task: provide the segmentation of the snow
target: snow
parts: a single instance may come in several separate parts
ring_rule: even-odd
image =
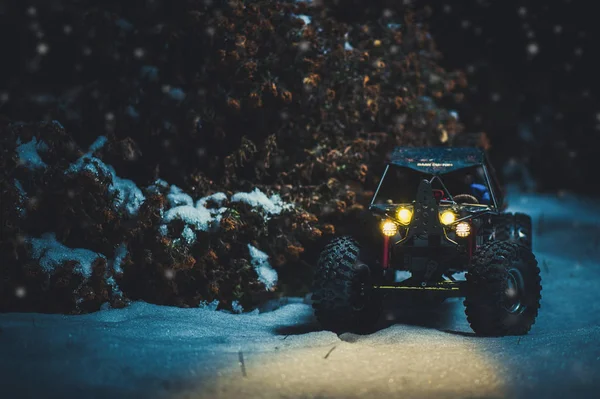
[[[159,72],[157,67],[149,65],[144,65],[146,66],[142,66],[141,71],[140,73],[143,78],[146,78],[152,81],[156,81],[158,78],[158,72]]]
[[[163,224],[159,226],[159,231],[162,236],[167,236],[168,234],[168,226],[165,224]]]
[[[113,276],[111,276],[105,279],[108,285],[112,288],[112,294],[122,296],[122,292],[118,286]]]
[[[202,207],[195,207],[187,205],[183,205],[172,208],[165,212],[164,219],[165,222],[169,223],[177,219],[184,221],[186,224],[191,225],[197,230],[208,231],[212,218],[211,213],[206,209]]]
[[[197,202],[196,206],[200,206],[205,207],[209,201],[215,202],[219,205],[228,200],[226,194],[219,192],[202,198]]]
[[[127,246],[124,242],[123,244],[119,245],[115,251],[113,263],[112,262],[114,272],[119,274],[122,273],[122,268],[121,266],[123,261],[127,255],[128,253]]]
[[[138,119],[140,115],[138,111],[131,105],[129,105],[126,110],[126,112],[130,117],[134,119]]]
[[[232,309],[233,313],[239,313],[237,314],[243,313],[244,310],[242,306],[240,305],[238,301],[232,301]]]
[[[530,55],[534,56],[538,54],[539,50],[539,46],[537,43],[533,42],[527,45],[527,51]]]
[[[265,285],[265,289],[269,290],[273,289],[277,283],[278,277],[277,273],[271,266],[268,261],[268,255],[258,249],[252,245],[248,244],[249,251],[251,259],[251,263],[255,269],[258,276],[258,280]]]
[[[284,211],[292,208],[292,204],[287,204],[282,201],[279,195],[274,194],[269,198],[257,188],[253,192],[245,193],[237,193],[232,196],[231,202],[243,202],[255,207],[261,208],[268,214],[277,215]]]
[[[18,191],[20,196],[26,198],[26,193],[20,181],[16,179],[14,181],[15,187],[16,187]]]
[[[303,14],[298,14],[300,15],[295,15],[295,17],[302,19],[306,26],[307,25],[311,24],[311,17],[308,16]]]
[[[171,207],[181,206],[185,205],[189,206],[193,206],[193,201],[191,196],[183,192],[180,188],[173,184],[170,188],[170,193],[166,195]]]
[[[133,181],[126,179],[119,178],[112,167],[108,167],[113,177],[113,181],[109,189],[112,191],[116,191],[118,196],[116,202],[118,207],[124,207],[129,215],[132,216],[136,215],[140,207],[145,200],[145,197],[142,192]]]
[[[168,92],[169,97],[170,97],[174,100],[178,101],[182,101],[185,99],[186,95],[184,91],[182,89],[178,88],[171,88]]]
[[[189,245],[193,244],[196,240],[196,235],[194,231],[188,226],[185,226],[182,232],[182,236],[188,245]]]
[[[213,300],[213,301],[209,303],[205,301],[201,302],[199,306],[201,308],[210,311],[216,311],[218,307],[219,303],[219,301],[217,300]]]
[[[99,150],[105,146],[107,142],[107,138],[104,136],[99,136],[89,147],[87,155],[90,156],[95,152]]]
[[[100,171],[112,177],[112,182],[109,187],[109,192],[118,194],[115,203],[117,209],[125,209],[128,215],[132,216],[136,215],[141,205],[146,199],[142,192],[133,181],[118,177],[113,167],[105,164],[100,159],[93,156],[92,154],[100,149],[106,144],[107,140],[105,136],[99,136],[96,140],[89,148],[88,152],[81,157],[67,169],[66,173],[73,174],[80,173],[83,169],[97,176],[99,175]]]
[[[47,233],[38,238],[28,238],[27,242],[31,244],[31,257],[34,259],[39,259],[39,263],[42,269],[49,275],[53,274],[56,269],[64,262],[70,260],[74,260],[78,262],[75,271],[87,278],[91,277],[93,262],[100,258],[106,259],[103,255],[86,249],[72,249],[65,246],[57,241],[54,233]]]
[[[313,397],[342,398],[436,397],[595,398],[600,387],[600,292],[597,287],[600,276],[600,250],[597,241],[600,236],[600,205],[595,201],[568,195],[509,194],[510,211],[526,211],[532,213],[535,228],[534,251],[540,265],[544,289],[540,314],[531,332],[523,337],[475,338],[467,323],[461,299],[450,299],[436,308],[391,301],[375,333],[365,335],[347,334],[337,335],[321,329],[314,319],[310,305],[299,298],[286,298],[274,311],[237,314],[215,310],[217,303],[199,308],[183,309],[136,302],[124,309],[113,309],[77,316],[13,313],[0,315],[0,381],[3,397],[53,397],[66,399],[88,397],[250,398]]]
[[[16,151],[19,158],[19,163],[23,165],[27,168],[31,170],[41,169],[45,169],[47,165],[41,158],[38,151],[42,152],[47,151],[48,147],[43,141],[38,142],[34,136],[29,142],[21,144],[20,140],[17,141],[17,146]]]

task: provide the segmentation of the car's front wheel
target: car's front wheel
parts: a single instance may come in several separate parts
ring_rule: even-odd
[[[381,297],[372,289],[373,281],[372,272],[367,263],[370,259],[365,259],[365,255],[357,241],[350,237],[340,237],[335,239],[325,247],[319,259],[313,285],[313,292],[312,299],[316,317],[324,328],[339,333],[347,331],[356,332],[366,332],[370,330],[378,319],[381,312]]]
[[[540,272],[534,255],[530,249],[520,244],[506,241],[486,243],[476,254],[471,268],[466,276],[466,297],[464,303],[468,321],[475,332],[480,335],[490,336],[521,335],[526,334],[534,323],[537,316],[541,298],[541,283]]]

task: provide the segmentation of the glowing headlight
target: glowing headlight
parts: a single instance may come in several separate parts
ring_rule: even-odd
[[[382,232],[385,236],[389,237],[393,236],[397,233],[398,229],[398,226],[393,221],[389,220],[385,220],[381,225]]]
[[[412,211],[409,209],[404,207],[400,207],[402,208],[399,208],[396,215],[399,222],[404,225],[408,225],[410,222],[412,218]]]
[[[471,228],[470,227],[469,223],[465,222],[461,222],[456,225],[456,235],[463,238],[468,236],[470,233]]]
[[[449,211],[444,211],[440,216],[440,220],[442,224],[447,225],[449,225],[455,222],[456,218],[456,216],[454,213],[454,212],[447,210]]]

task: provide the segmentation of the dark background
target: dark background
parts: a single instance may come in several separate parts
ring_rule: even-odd
[[[599,28],[594,2],[582,0],[544,1],[505,1],[475,0],[436,2],[417,0],[415,6],[431,8],[431,15],[427,23],[444,57],[441,64],[449,69],[458,68],[467,71],[469,82],[468,96],[456,109],[467,131],[487,133],[492,143],[491,155],[507,177],[517,179],[524,189],[554,192],[568,190],[590,194],[598,194],[593,158],[600,147],[599,61],[595,47]],[[0,115],[13,120],[30,120],[43,119],[46,104],[54,100],[52,96],[63,86],[86,82],[91,74],[96,78],[113,73],[111,69],[95,62],[94,56],[85,56],[84,38],[68,31],[78,24],[79,1],[55,1],[45,2],[6,0],[0,2],[0,41],[2,52],[0,83]],[[394,1],[337,1],[341,15],[376,15]],[[47,8],[63,8],[63,13],[53,12],[51,21],[35,7],[42,4]],[[133,2],[125,8],[134,13],[137,3],[151,6],[152,0]]]
[[[600,62],[596,48],[599,28],[594,2],[581,0],[545,1],[509,1],[467,0],[434,7],[429,26],[445,58],[444,66],[462,68],[467,71],[470,84],[469,93],[459,112],[468,129],[485,131],[490,135],[493,145],[493,155],[510,166],[510,158],[525,163],[538,182],[526,184],[546,192],[564,189],[597,194],[595,157],[600,144],[600,106],[598,102]]]

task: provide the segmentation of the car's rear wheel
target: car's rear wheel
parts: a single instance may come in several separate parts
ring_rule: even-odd
[[[366,262],[371,262],[365,255],[357,241],[350,237],[340,237],[335,239],[325,247],[319,259],[313,285],[313,293],[312,297],[316,318],[324,328],[339,333],[347,331],[356,332],[366,332],[370,331],[378,319],[381,312],[381,298],[372,287],[373,283],[372,271]]]
[[[467,274],[465,308],[467,318],[472,328],[477,334],[489,336],[520,335],[526,334],[534,323],[537,316],[541,298],[541,283],[540,272],[534,255],[531,250],[518,243],[506,242],[491,242],[483,246],[476,254],[471,268]]]

